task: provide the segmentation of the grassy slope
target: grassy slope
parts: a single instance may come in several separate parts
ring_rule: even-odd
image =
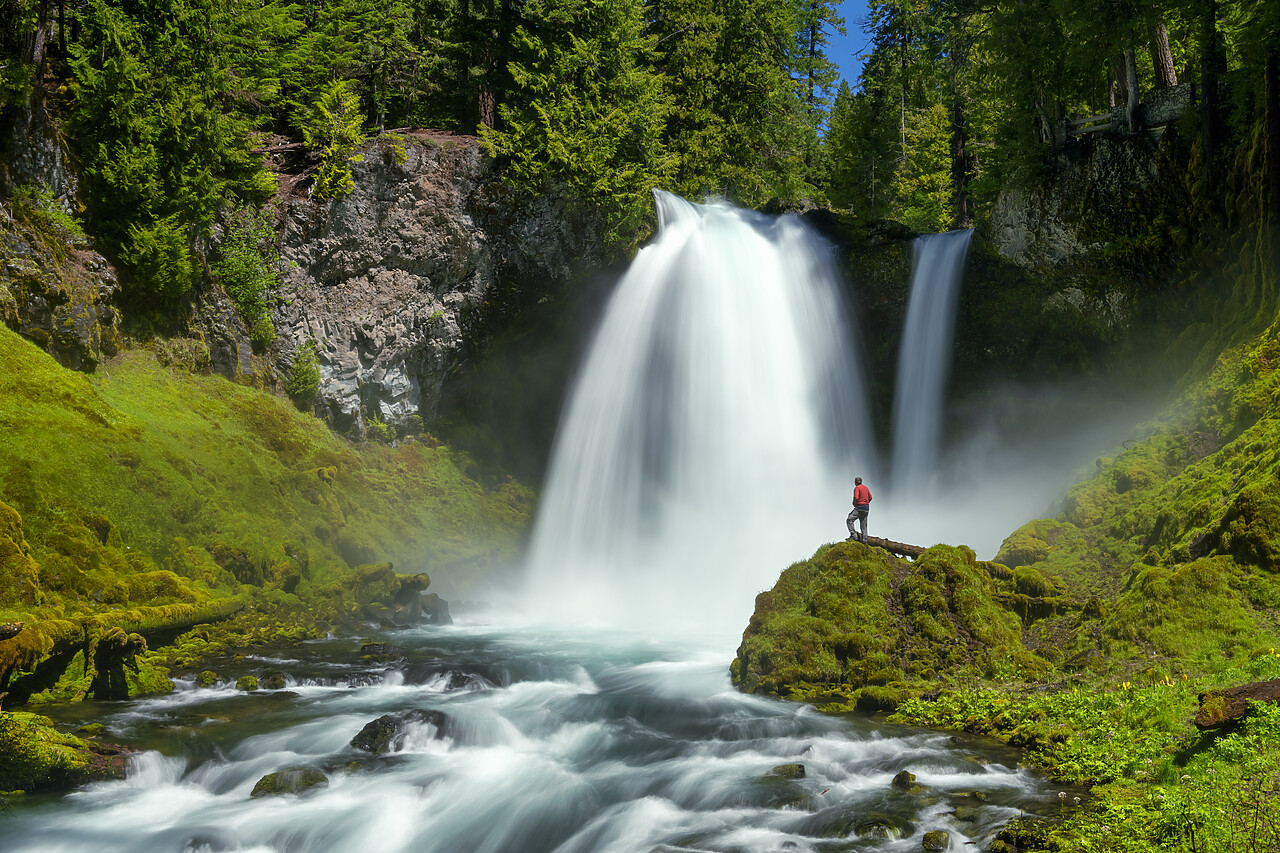
[[[526,490],[512,483],[490,492],[467,477],[452,450],[423,444],[351,446],[282,400],[220,379],[162,367],[145,351],[129,351],[91,377],[63,369],[33,345],[0,327],[0,621],[26,621],[28,628],[12,640],[0,641],[0,669],[28,669],[56,647],[115,623],[131,630],[174,628],[236,608],[244,600],[313,606],[324,601],[341,611],[354,565],[391,560],[402,573],[448,566],[460,575],[481,573],[486,565],[513,555],[532,503]]]

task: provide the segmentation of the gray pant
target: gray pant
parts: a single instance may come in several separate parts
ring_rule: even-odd
[[[847,517],[847,527],[850,533],[850,538],[859,538],[865,543],[867,539],[867,522],[869,511],[869,505],[865,504],[863,505],[855,505],[853,509]],[[861,533],[856,529],[860,520]]]

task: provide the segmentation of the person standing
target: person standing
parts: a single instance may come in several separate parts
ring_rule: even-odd
[[[847,517],[847,524],[850,534],[850,539],[857,539],[866,544],[869,507],[872,497],[869,487],[864,485],[861,477],[855,477],[855,487],[853,495],[853,509]],[[856,529],[860,522],[860,532]]]

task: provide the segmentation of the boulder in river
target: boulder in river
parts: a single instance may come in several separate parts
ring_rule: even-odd
[[[944,851],[948,849],[950,845],[950,837],[948,832],[944,830],[933,830],[925,833],[922,840],[922,850],[927,851]]]
[[[789,764],[784,764],[773,767],[769,772],[770,776],[789,778],[804,778],[806,774],[805,765],[798,763],[793,763]]]
[[[325,773],[315,768],[295,767],[267,774],[258,780],[251,792],[251,798],[287,794],[297,794],[315,787],[326,787],[330,782]]]
[[[278,671],[265,674],[260,681],[260,688],[268,690],[282,690],[286,685],[286,681],[283,673]]]
[[[891,787],[897,790],[910,791],[915,785],[916,778],[915,775],[906,770],[902,770],[894,776],[891,782]]]
[[[351,739],[350,746],[376,754],[384,754],[402,749],[411,726],[429,724],[435,727],[437,738],[445,732],[448,717],[441,711],[413,709],[385,715],[369,723]]]

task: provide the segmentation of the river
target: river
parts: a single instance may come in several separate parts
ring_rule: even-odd
[[[333,638],[213,665],[221,675],[284,673],[286,689],[244,693],[227,684],[203,690],[183,681],[172,695],[128,702],[63,705],[48,710],[65,728],[92,721],[106,724],[109,738],[139,749],[126,781],[90,785],[69,795],[28,797],[0,816],[0,847],[8,851],[197,852],[230,851],[439,851],[443,853],[598,853],[700,851],[918,851],[927,830],[947,830],[952,851],[977,849],[1011,816],[1056,810],[1058,797],[1045,780],[1016,765],[1016,753],[989,742],[888,725],[867,716],[826,716],[807,706],[740,694],[729,685],[726,653],[714,638],[658,637],[602,631],[580,634],[492,624],[481,614],[448,627],[425,627],[357,638]],[[428,721],[410,729],[400,749],[378,757],[349,746],[353,736],[378,716],[410,709],[438,709],[447,716],[441,732]],[[319,768],[330,782],[297,794],[251,797],[262,775],[294,766]],[[360,645],[368,641],[393,643],[402,651],[386,662],[363,658]],[[916,775],[916,790],[898,791],[890,782],[903,769]],[[803,778],[770,775],[774,767],[801,763]]]

